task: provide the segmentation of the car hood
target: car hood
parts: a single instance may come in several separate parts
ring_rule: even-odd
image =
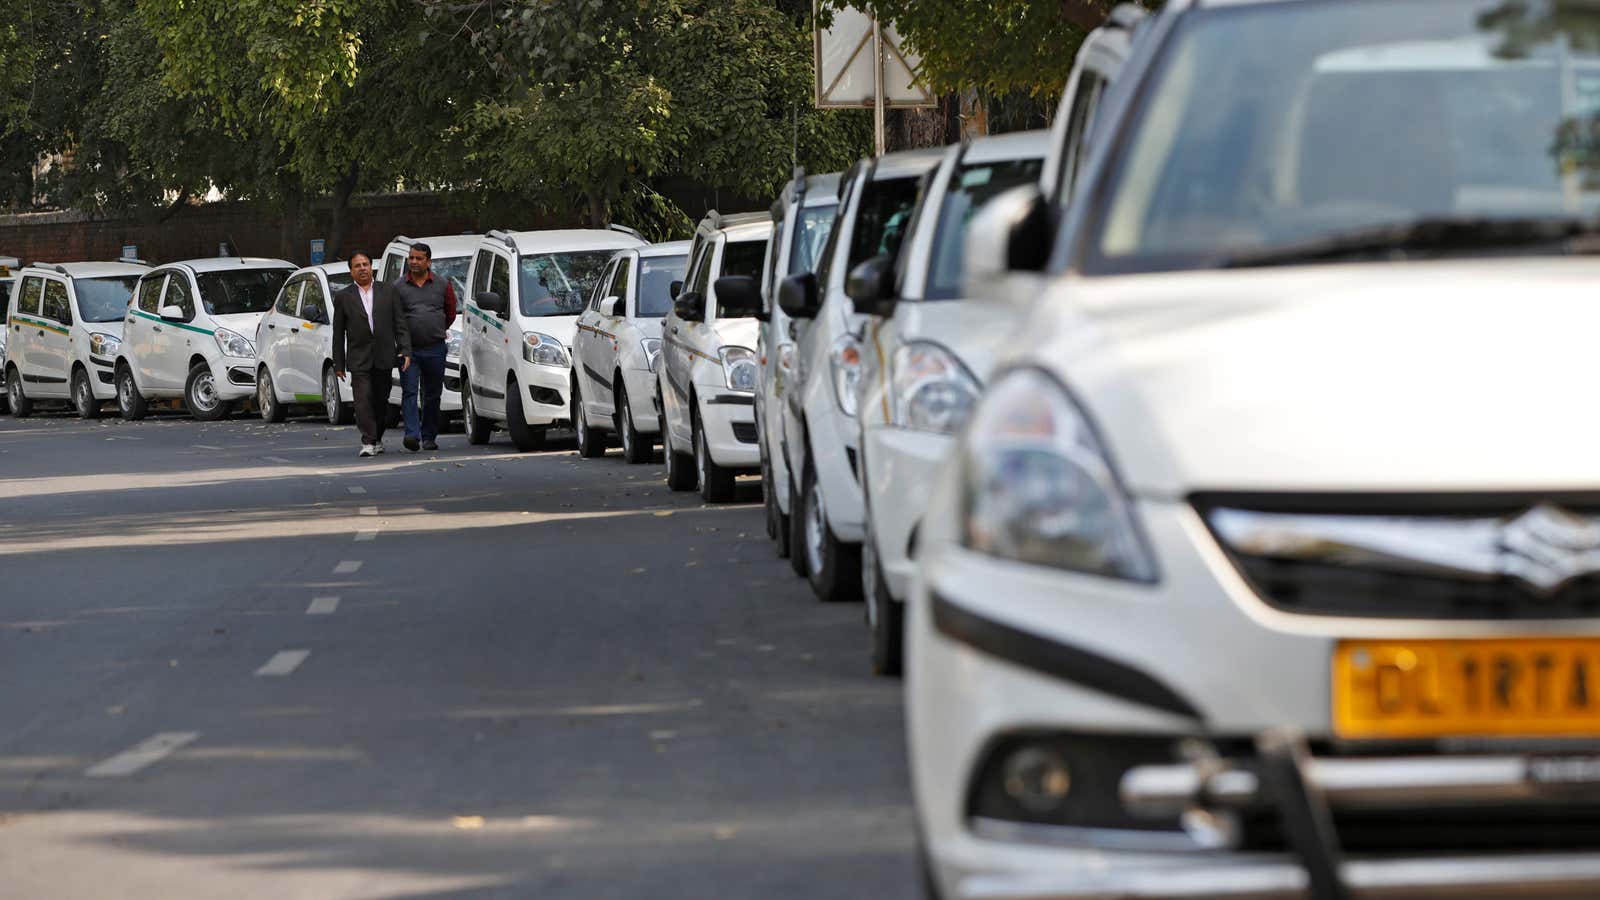
[[[716,333],[721,346],[739,346],[754,350],[759,336],[760,322],[753,318],[735,318],[733,319],[719,319],[714,322],[713,329]]]
[[[522,326],[525,330],[537,332],[551,336],[560,341],[564,347],[570,349],[575,338],[579,315],[571,316],[550,316],[522,319]]]
[[[1595,336],[1600,334],[1600,262],[1583,258],[1359,264],[1060,280],[1024,324],[1027,350],[1007,363],[1033,363],[1054,371],[1087,409],[1125,480],[1135,493],[1179,497],[1194,491],[1492,491],[1600,488],[1600,417],[1593,413]]]
[[[632,326],[640,338],[661,338],[664,320],[660,318],[642,317],[626,321]],[[619,321],[616,331],[620,332],[623,322]]]
[[[925,341],[939,345],[952,352],[980,383],[987,381],[1000,352],[1012,343],[1015,330],[1025,311],[1000,301],[961,299],[899,303],[894,312],[893,322],[901,342]],[[881,329],[886,322],[874,320],[873,329]]]
[[[212,320],[215,326],[226,328],[247,337],[252,336],[256,333],[258,326],[264,315],[263,313],[239,313],[213,316]]]

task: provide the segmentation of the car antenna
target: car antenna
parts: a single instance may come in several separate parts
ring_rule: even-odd
[[[245,259],[237,244],[230,234],[227,237],[230,249],[234,250],[242,265],[245,263]]]

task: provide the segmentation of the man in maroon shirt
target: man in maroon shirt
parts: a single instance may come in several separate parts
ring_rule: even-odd
[[[435,277],[431,270],[431,249],[427,244],[419,242],[411,245],[408,256],[407,273],[394,287],[406,315],[412,346],[411,366],[402,375],[402,410],[405,432],[403,444],[408,451],[437,450],[440,404],[446,368],[446,343],[450,327],[457,315],[457,298],[449,279]],[[419,387],[421,395],[421,407],[419,412]]]

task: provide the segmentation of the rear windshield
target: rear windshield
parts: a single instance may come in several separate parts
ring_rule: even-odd
[[[340,273],[325,273],[329,286],[330,290],[335,293],[353,284],[353,277],[347,272]]]
[[[640,277],[636,301],[638,317],[664,317],[673,305],[670,290],[672,282],[684,280],[688,255],[670,256],[643,257],[640,261]]]
[[[467,256],[444,258],[434,258],[431,262],[431,269],[435,277],[445,279],[452,285],[458,299],[466,297],[467,278],[472,256]],[[401,278],[406,277],[406,273],[402,271]]]
[[[10,302],[10,298],[13,291],[14,280],[0,281],[0,323],[5,320],[9,312]]]
[[[721,273],[722,277],[733,276],[749,276],[759,280],[768,243],[767,239],[727,242],[724,248]]]
[[[1013,188],[1038,181],[1042,167],[1042,159],[1027,159],[965,165],[956,172],[943,198],[930,263],[926,293],[927,299],[951,299],[963,295],[965,237],[968,223],[978,209],[995,196]]]
[[[292,270],[281,268],[228,270],[200,273],[196,277],[202,302],[207,313],[212,316],[245,313],[262,313],[270,309],[279,291]]]
[[[117,321],[125,315],[138,279],[137,275],[73,279],[79,314],[85,322],[106,322]]]
[[[580,315],[595,285],[614,253],[614,249],[522,255],[519,260],[519,304],[522,315],[532,317]]]

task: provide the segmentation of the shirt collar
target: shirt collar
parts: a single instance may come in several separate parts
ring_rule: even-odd
[[[430,283],[435,279],[430,267],[420,285],[425,285]],[[406,279],[409,282],[415,285],[417,283],[408,271]]]

